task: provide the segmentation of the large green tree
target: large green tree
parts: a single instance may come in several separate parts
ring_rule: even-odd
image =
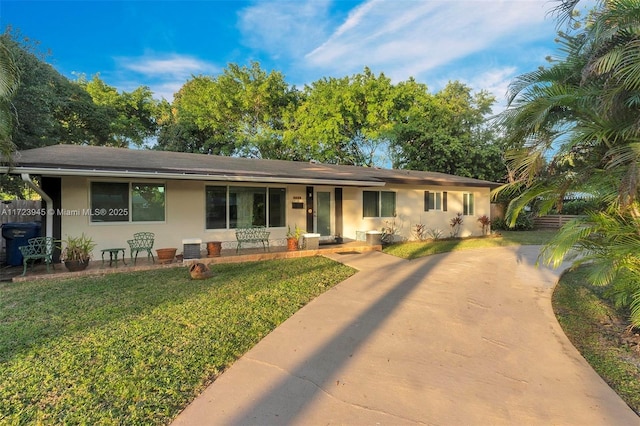
[[[468,87],[457,82],[451,83],[440,93],[431,96],[426,86],[411,79],[394,85],[384,74],[375,75],[368,67],[361,73],[342,78],[326,77],[307,85],[300,91],[286,83],[281,73],[263,71],[255,61],[249,66],[230,65],[218,76],[194,76],[176,93],[173,104],[163,103],[159,109],[160,132],[157,149],[225,155],[231,155],[369,166],[387,166],[392,159],[395,167],[439,171],[492,180],[503,179],[505,172],[499,140],[493,128],[485,124],[485,117],[495,100],[484,91],[472,95]]]
[[[398,86],[405,94],[404,99],[411,99],[407,113],[399,118],[390,135],[393,152],[393,167],[417,170],[434,171],[495,181],[503,181],[506,174],[503,158],[503,149],[502,140],[497,129],[486,121],[495,99],[484,90],[473,95],[471,88],[457,81],[450,82],[439,92],[434,95],[425,92],[427,88],[410,81]]]
[[[570,28],[579,29],[560,34],[561,57],[550,66],[521,76],[512,84],[510,108],[501,116],[501,123],[508,129],[512,150],[509,156],[511,182],[501,190],[519,194],[510,205],[508,212],[513,222],[524,207],[535,201],[543,214],[554,207],[561,210],[564,194],[573,191],[586,192],[602,201],[607,207],[565,226],[544,252],[544,259],[557,265],[574,249],[581,254],[578,262],[588,264],[592,271],[591,278],[594,283],[610,284],[622,302],[632,306],[632,322],[640,327],[640,202],[640,127],[638,121],[640,107],[640,2],[633,0],[598,1],[595,9],[576,26],[573,21],[579,0],[562,0],[557,9],[561,22],[569,21]]]
[[[0,61],[9,67],[1,75],[9,83],[12,78],[15,86],[6,86],[3,90],[12,95],[10,104],[6,103],[7,96],[1,97],[3,104],[0,108],[6,114],[0,113],[0,128],[2,150],[8,152],[14,148],[22,150],[57,144],[74,144],[127,146],[131,144],[140,146],[157,132],[156,122],[160,109],[148,88],[141,87],[129,93],[125,92],[120,93],[100,80],[97,75],[90,82],[82,78],[75,83],[63,76],[45,61],[45,56],[40,53],[38,44],[21,36],[19,32],[8,29],[0,38]],[[21,184],[8,176],[2,176],[2,187],[5,192],[22,197]]]
[[[131,92],[117,92],[115,88],[108,86],[97,75],[89,82],[83,76],[76,81],[71,81],[62,75],[45,61],[45,56],[39,52],[38,44],[23,37],[16,31],[9,30],[1,36],[0,40],[14,59],[20,79],[12,99],[14,117],[12,131],[13,141],[19,150],[57,144],[76,144],[126,146],[130,144],[142,146],[145,141],[157,134],[156,118],[158,105],[148,87],[140,87]]]
[[[130,145],[141,147],[151,138],[157,135],[158,129],[159,101],[154,100],[152,91],[147,86],[141,86],[130,92],[118,92],[116,88],[108,85],[96,74],[89,82],[83,77],[79,78],[77,82],[90,96],[97,109],[109,119],[109,145],[128,147]]]
[[[176,95],[169,115],[164,122],[158,143],[158,149],[228,155],[238,155],[262,158],[277,158],[287,154],[282,153],[282,135],[284,128],[284,115],[290,105],[294,105],[296,100],[296,91],[286,83],[282,74],[274,71],[268,73],[262,69],[258,63],[254,61],[249,67],[230,64],[218,77],[196,76],[186,82]]]
[[[350,77],[336,78],[323,78],[305,87],[303,99],[291,118],[285,137],[286,142],[291,146],[299,146],[305,150],[310,159],[329,163],[374,166],[376,156],[380,155],[387,140],[386,135],[393,125],[395,116],[394,87],[389,79],[383,74],[376,76],[366,67],[364,72]]]
[[[20,83],[12,100],[15,116],[13,131],[13,140],[18,149],[27,149],[61,143],[86,144],[108,144],[110,140],[109,127],[109,118],[99,106],[95,105],[90,96],[83,88],[65,78],[50,65],[46,63],[37,50],[37,44],[20,40],[20,34],[7,32],[0,37],[13,56],[20,75]]]

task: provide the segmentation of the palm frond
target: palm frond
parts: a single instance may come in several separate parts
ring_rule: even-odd
[[[13,56],[9,50],[0,39],[0,99],[9,99],[16,91],[19,85],[19,70],[14,60]]]

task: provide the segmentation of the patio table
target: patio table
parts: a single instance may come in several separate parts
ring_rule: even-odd
[[[103,249],[101,250],[102,256],[102,264],[104,267],[105,259],[105,253],[109,253],[109,266],[111,266],[114,261],[117,268],[118,264],[118,256],[120,251],[122,251],[123,255],[122,256],[122,261],[125,266],[126,266],[125,257],[125,248],[106,248],[108,249]]]

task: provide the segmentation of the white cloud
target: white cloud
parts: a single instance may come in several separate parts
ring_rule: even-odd
[[[336,9],[343,7],[345,3],[310,0],[295,2],[266,0],[242,11],[240,21],[244,39],[250,41],[251,46],[283,61],[289,60],[290,72],[310,76],[343,76],[361,72],[366,65],[375,72],[383,72],[396,82],[414,77],[432,87],[435,79],[458,80],[472,82],[474,89],[490,89],[499,101],[503,99],[507,81],[495,82],[489,78],[493,70],[517,69],[512,76],[535,68],[552,49],[546,50],[539,45],[552,45],[555,34],[555,21],[547,15],[553,4],[547,0],[366,0],[349,11],[336,15]],[[340,15],[340,21],[331,20]]]
[[[535,33],[531,34],[546,17],[545,1],[394,1],[372,0],[356,9],[353,15],[322,44],[306,55],[310,65],[330,70],[345,66],[349,67],[389,65],[393,68],[403,67],[407,64],[414,69],[420,64],[420,73],[490,47],[502,38],[518,32],[517,37],[540,36]]]
[[[219,71],[219,68],[209,63],[190,56],[174,54],[167,54],[158,56],[148,55],[140,57],[129,58],[123,57],[115,58],[119,66],[131,71],[149,76],[170,77],[182,77],[194,74],[209,73]]]
[[[488,69],[474,76],[470,80],[466,80],[465,83],[474,88],[481,88],[490,92],[496,97],[496,104],[494,107],[494,113],[501,111],[506,107],[506,95],[510,84],[514,77],[518,74],[516,67],[510,65],[509,67],[503,68]]]
[[[117,87],[128,87],[126,80],[136,81],[140,78],[132,78],[132,75],[143,76],[156,98],[164,98],[171,101],[173,96],[192,75],[206,74],[210,75],[219,72],[220,68],[213,64],[188,55],[168,54],[148,54],[138,57],[120,57],[114,58],[118,66],[120,82]]]
[[[249,47],[266,52],[275,58],[285,57],[294,57],[302,55],[323,39],[327,33],[330,19],[328,8],[331,2],[326,0],[296,1],[298,0],[284,1],[260,1],[254,5],[241,10],[238,15],[238,27],[242,34],[242,42]]]

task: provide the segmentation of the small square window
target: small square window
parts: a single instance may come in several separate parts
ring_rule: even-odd
[[[424,211],[447,211],[447,192],[425,191],[424,196]]]

